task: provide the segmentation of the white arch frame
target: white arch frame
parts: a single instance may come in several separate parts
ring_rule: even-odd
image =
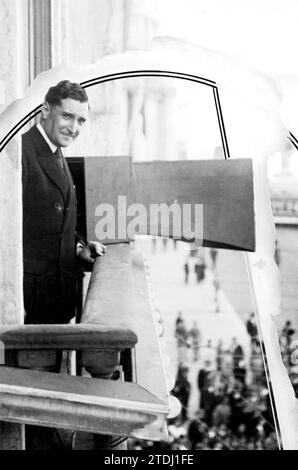
[[[271,211],[265,159],[253,159],[254,179],[256,234],[257,247],[255,253],[245,254],[260,328],[265,346],[279,424],[284,449],[298,449],[298,402],[295,398],[291,384],[285,368],[282,363],[279,347],[277,331],[272,316],[279,313],[280,296],[277,269],[273,259],[274,245],[274,225]],[[197,49],[197,61],[186,61],[190,56],[182,52],[189,52],[188,46],[183,45],[179,58],[175,50],[176,42],[170,48],[166,47],[159,50],[131,52],[105,57],[91,66],[84,67],[67,65],[57,67],[47,72],[40,74],[31,86],[23,100],[17,100],[4,110],[0,117],[0,129],[1,151],[5,150],[6,145],[18,132],[38,111],[46,90],[54,83],[66,78],[76,81],[88,86],[95,80],[105,80],[109,77],[136,73],[149,74],[153,72],[160,73],[170,69],[172,74],[192,76],[199,80],[203,80],[215,90],[228,84],[226,70],[220,71],[215,57],[208,51]],[[9,173],[13,176],[17,192],[20,197],[20,155],[13,157],[14,171]],[[200,78],[201,73],[198,73],[200,60],[204,60],[202,69],[210,67],[210,75],[220,75],[219,83]],[[17,243],[16,269],[21,279],[22,251],[21,243]],[[15,250],[16,243],[9,244],[8,240],[7,257]],[[20,214],[21,201],[19,196],[17,211],[11,215],[12,219]],[[4,259],[4,265],[0,266],[0,274],[5,281],[6,268]],[[225,155],[228,156],[229,150],[225,145]],[[20,234],[20,226],[19,221],[16,225]],[[219,62],[222,64],[225,60],[221,57]],[[215,101],[218,93],[214,93]],[[7,164],[8,156],[4,156]],[[227,60],[226,67],[231,63]],[[219,117],[219,123],[223,119]],[[193,48],[190,48],[193,55]],[[9,222],[13,225],[13,220]],[[183,73],[178,71],[182,69]]]

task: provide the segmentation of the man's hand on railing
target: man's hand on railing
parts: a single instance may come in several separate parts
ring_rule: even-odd
[[[106,252],[106,247],[102,244],[96,241],[90,241],[84,244],[80,242],[77,245],[76,251],[77,257],[80,261],[84,263],[92,264],[94,263],[94,259],[99,256],[103,256]]]

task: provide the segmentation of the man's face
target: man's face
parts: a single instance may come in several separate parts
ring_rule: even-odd
[[[61,104],[52,106],[45,102],[42,109],[42,125],[47,135],[53,144],[59,147],[67,147],[76,139],[88,117],[88,103],[75,100],[71,98],[68,98],[61,100]]]

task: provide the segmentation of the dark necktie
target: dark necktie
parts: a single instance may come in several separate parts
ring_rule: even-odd
[[[57,161],[61,169],[64,171],[63,155],[62,154],[60,146],[59,148],[58,146],[54,154],[57,159]]]

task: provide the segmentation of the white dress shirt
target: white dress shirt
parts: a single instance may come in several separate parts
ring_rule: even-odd
[[[36,126],[39,131],[49,146],[53,154],[54,153],[55,153],[57,149],[57,146],[53,144],[47,135],[44,129],[40,123],[39,122]]]

